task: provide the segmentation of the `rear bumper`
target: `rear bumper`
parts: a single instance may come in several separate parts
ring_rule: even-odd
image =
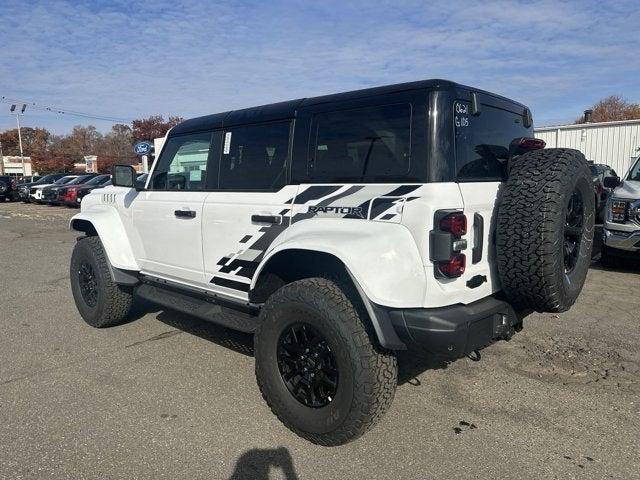
[[[400,340],[408,346],[424,350],[432,354],[449,358],[459,358],[499,340],[509,340],[522,326],[522,318],[529,312],[516,312],[510,304],[494,296],[491,296],[467,305],[459,304],[434,309],[388,309],[384,307],[376,306],[376,314],[386,316]]]

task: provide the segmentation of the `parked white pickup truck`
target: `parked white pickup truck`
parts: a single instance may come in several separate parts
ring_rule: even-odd
[[[607,211],[604,223],[604,233],[602,255],[602,264],[612,266],[625,259],[640,259],[640,157],[638,157],[624,179],[617,177],[607,177],[604,181],[606,187],[615,188],[607,204]]]

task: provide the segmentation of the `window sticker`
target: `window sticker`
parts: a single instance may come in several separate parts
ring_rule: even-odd
[[[226,132],[225,135],[224,145],[223,152],[225,155],[230,153],[231,142],[232,132]]]
[[[455,102],[455,116],[454,118],[455,126],[459,128],[464,127],[469,127],[469,119],[468,115],[469,111],[469,105],[465,103]]]

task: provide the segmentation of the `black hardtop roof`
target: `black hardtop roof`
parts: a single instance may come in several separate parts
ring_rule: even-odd
[[[219,113],[193,118],[182,122],[171,129],[169,135],[175,135],[206,130],[218,129],[226,126],[265,122],[296,117],[296,111],[301,107],[326,103],[351,100],[371,96],[396,93],[413,90],[443,88],[448,89],[459,89],[477,92],[504,101],[526,108],[524,105],[504,97],[485,91],[462,85],[451,81],[439,79],[431,79],[370,88],[320,96],[304,98]]]

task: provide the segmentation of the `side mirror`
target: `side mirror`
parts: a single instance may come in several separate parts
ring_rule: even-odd
[[[614,176],[607,176],[609,177],[605,177],[603,183],[606,188],[610,188],[612,189],[618,187],[621,183],[620,177]]]
[[[112,168],[112,185],[117,186],[132,188],[136,187],[136,172],[132,166],[128,165],[114,165]]]

